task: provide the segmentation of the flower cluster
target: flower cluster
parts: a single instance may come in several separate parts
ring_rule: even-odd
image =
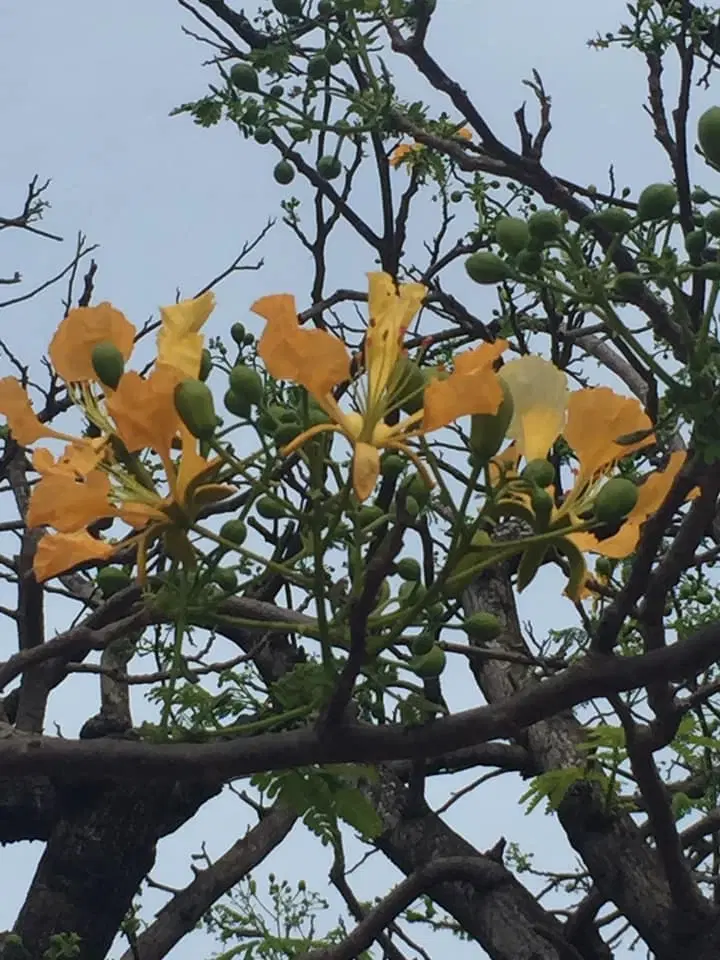
[[[234,488],[215,482],[222,461],[201,456],[196,440],[181,421],[175,405],[175,390],[183,380],[199,376],[203,345],[201,329],[214,307],[214,295],[209,293],[162,309],[162,320],[157,338],[157,356],[148,377],[123,369],[133,350],[137,331],[121,312],[108,303],[74,309],[61,322],[51,342],[48,354],[57,374],[65,381],[70,398],[82,411],[88,422],[87,436],[78,437],[54,430],[39,420],[22,385],[13,378],[0,379],[0,412],[6,416],[13,438],[25,447],[45,438],[66,441],[65,449],[57,458],[50,449],[41,446],[34,449],[31,462],[40,479],[33,488],[26,517],[28,526],[52,528],[41,537],[34,557],[34,572],[40,582],[87,561],[109,559],[118,549],[137,544],[140,579],[144,576],[146,551],[149,543],[162,536],[168,551],[189,563],[193,553],[186,533],[200,505],[226,497]],[[92,531],[93,524],[106,519],[123,521],[134,529],[134,534],[113,544],[102,540]],[[154,451],[162,464],[168,493],[161,493],[139,454],[146,450]],[[173,459],[172,451],[180,447],[180,458]]]

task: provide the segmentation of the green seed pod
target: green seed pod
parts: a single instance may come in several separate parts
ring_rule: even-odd
[[[238,364],[230,370],[229,379],[230,389],[238,395],[244,397],[251,405],[259,405],[264,397],[264,386],[260,374],[254,369],[242,364]]]
[[[186,379],[177,385],[174,392],[175,407],[182,420],[192,435],[199,439],[209,441],[214,435],[217,425],[217,419],[214,407],[213,395],[209,387],[201,381],[196,379]]]
[[[637,214],[640,221],[666,220],[670,218],[677,201],[677,191],[674,185],[663,183],[649,185],[641,192],[638,202]]]
[[[342,44],[335,38],[329,42],[325,50],[325,57],[331,65],[338,65],[344,58],[344,49]]]
[[[420,410],[423,404],[423,396],[426,383],[422,368],[416,363],[406,356],[402,356],[398,361],[396,368],[396,374],[398,386],[397,398],[396,400],[401,410],[408,414],[412,414]]]
[[[555,470],[552,464],[545,459],[536,459],[531,461],[526,465],[521,474],[522,478],[528,482],[536,485],[541,488],[547,488],[555,479]]]
[[[268,126],[262,125],[257,127],[254,133],[254,138],[257,143],[261,145],[265,145],[271,140],[272,132]]]
[[[379,519],[384,516],[384,512],[382,508],[376,505],[369,504],[362,507],[358,514],[358,522],[361,528],[365,528]]]
[[[433,648],[435,644],[432,635],[425,633],[421,633],[412,640],[411,647],[412,654],[416,657],[422,657],[429,653]]]
[[[465,264],[466,272],[473,281],[480,284],[495,284],[505,281],[513,274],[509,265],[497,255],[488,251],[478,251],[466,259]]]
[[[224,405],[227,410],[234,415],[241,418],[246,419],[250,416],[251,410],[251,405],[245,395],[235,393],[232,389],[228,389],[225,394],[223,400]]]
[[[528,220],[528,225],[530,236],[544,244],[552,243],[562,234],[564,229],[562,221],[558,215],[552,210],[539,210],[532,214]]]
[[[425,506],[430,497],[430,489],[420,473],[416,472],[407,477],[402,486],[405,493],[408,498],[412,498],[417,502],[420,507]]]
[[[97,574],[96,579],[96,584],[104,599],[108,598],[132,585],[132,578],[126,571],[118,567],[108,566],[100,569]]]
[[[457,204],[463,201],[464,194],[460,191],[453,191],[450,195],[450,199],[452,203]]]
[[[410,581],[419,581],[422,573],[420,564],[415,558],[407,557],[396,562],[396,572],[403,580]]]
[[[245,325],[240,322],[236,322],[231,326],[230,333],[233,340],[238,346],[242,346],[246,331]]]
[[[284,92],[284,87],[280,84],[275,84],[270,87],[269,96],[274,99],[279,99],[283,96]]]
[[[273,439],[278,448],[281,448],[292,442],[302,431],[302,427],[298,421],[287,421],[279,424],[275,430]]]
[[[419,514],[421,510],[421,506],[416,497],[408,496],[405,501],[405,511],[411,519],[415,519]]]
[[[613,291],[619,299],[630,299],[638,297],[643,294],[645,289],[643,279],[640,275],[628,271],[617,274],[613,283]]]
[[[515,266],[519,272],[526,275],[533,276],[540,272],[543,265],[543,258],[539,251],[527,249],[520,252],[515,259]]]
[[[333,155],[327,155],[322,157],[318,160],[317,169],[318,173],[325,179],[330,180],[336,179],[342,172],[342,166],[340,160]]]
[[[690,257],[699,257],[705,249],[707,242],[707,235],[705,230],[701,228],[690,231],[685,237],[685,247],[687,252]]]
[[[388,454],[383,457],[381,461],[381,475],[389,479],[393,479],[400,475],[405,465],[403,458],[396,454]]]
[[[209,376],[212,369],[212,357],[210,351],[207,349],[203,349],[201,356],[201,362],[198,376],[201,381],[206,381]]]
[[[609,577],[612,573],[614,565],[612,559],[605,557],[599,556],[595,564],[595,572],[599,575],[605,577]]]
[[[275,167],[273,173],[274,178],[280,185],[288,185],[295,179],[295,169],[291,163],[286,160],[281,160]]]
[[[497,616],[489,612],[480,611],[470,615],[463,623],[463,629],[479,644],[491,642],[503,633],[503,625]]]
[[[495,237],[503,251],[514,256],[527,247],[530,236],[528,225],[523,219],[512,217],[500,217],[495,224]]]
[[[259,515],[266,519],[277,519],[285,516],[286,510],[285,506],[282,502],[275,498],[270,496],[262,496],[256,503],[256,508]]]
[[[594,506],[594,518],[601,522],[610,524],[619,522],[625,519],[637,503],[639,492],[637,486],[628,479],[617,477],[609,480],[601,489],[595,499]]]
[[[702,605],[707,606],[711,605],[713,601],[713,597],[711,592],[705,588],[702,588],[696,592],[695,598],[696,602]]]
[[[538,532],[546,530],[548,526],[552,513],[554,503],[552,495],[547,490],[540,487],[535,487],[532,492],[531,497],[531,505],[535,518],[535,525]]]
[[[720,208],[713,208],[705,217],[704,222],[704,226],[707,233],[714,237],[720,237]]]
[[[614,234],[623,235],[630,231],[632,224],[632,218],[629,213],[625,209],[617,207],[611,207],[594,213],[587,218],[589,221]]]
[[[213,573],[212,580],[221,587],[224,592],[228,594],[233,594],[237,591],[238,581],[237,573],[233,569],[218,567]]]
[[[317,54],[310,59],[308,63],[307,70],[308,77],[313,80],[318,81],[325,79],[330,73],[331,65],[326,56],[322,54]]]
[[[119,349],[111,341],[104,341],[97,344],[93,349],[91,357],[93,368],[100,382],[111,389],[116,389],[119,382],[124,372],[124,359]]]
[[[230,72],[230,78],[234,86],[246,92],[257,92],[259,88],[259,80],[257,72],[250,64],[242,62],[233,66]]]
[[[418,676],[425,679],[431,679],[440,676],[445,668],[446,664],[446,655],[444,650],[438,645],[433,645],[429,652],[412,660],[410,664],[410,669]]]
[[[476,414],[471,417],[470,446],[471,451],[479,463],[485,464],[497,453],[504,440],[514,412],[514,403],[510,389],[504,382],[500,380],[503,398],[496,414]]]
[[[714,105],[704,112],[698,120],[697,133],[699,143],[705,155],[713,164],[720,165],[720,107]]]
[[[244,542],[247,536],[247,528],[245,523],[239,519],[232,519],[225,522],[220,529],[220,536],[229,542],[239,546]]]
[[[294,126],[288,128],[288,132],[293,139],[297,142],[305,142],[310,140],[312,136],[312,130],[310,127],[302,126]]]
[[[693,203],[700,205],[707,203],[711,200],[711,195],[703,188],[697,187],[692,190],[690,197]]]
[[[330,16],[333,12],[333,5],[332,0],[319,0],[317,10],[319,16],[324,17]]]

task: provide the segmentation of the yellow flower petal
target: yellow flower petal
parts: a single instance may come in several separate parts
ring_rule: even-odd
[[[277,379],[290,380],[304,387],[315,397],[320,398],[327,394],[336,386],[349,378],[350,370],[350,359],[346,348],[340,339],[325,331],[300,328],[294,298],[286,293],[264,297],[255,302],[251,310],[266,320],[267,324],[258,344],[258,352],[271,375]]]
[[[506,363],[498,374],[511,391],[515,411],[506,435],[517,441],[519,450],[527,461],[545,458],[550,448],[561,433],[565,424],[568,401],[567,377],[565,373],[546,360],[538,356],[525,356]]]
[[[83,480],[79,480],[70,475],[59,472],[46,474],[33,488],[27,514],[27,523],[29,527],[52,526],[59,532],[64,533],[76,532],[96,520],[115,515],[115,509],[108,499],[111,488],[109,477],[104,473],[96,470]]]
[[[497,376],[493,370],[493,364],[507,347],[507,342],[500,340],[490,344],[486,343],[455,357],[453,373],[444,380],[434,379],[426,388],[424,393],[422,430],[428,432],[447,425],[462,416],[476,414],[495,414],[502,401],[502,390]]]
[[[33,562],[33,570],[37,581],[42,582],[69,570],[78,565],[93,560],[106,560],[112,555],[116,548],[90,535],[85,529],[74,533],[45,534],[39,541]]]
[[[16,442],[22,446],[27,446],[42,438],[66,438],[65,435],[53,430],[41,422],[34,412],[28,395],[17,379],[10,377],[0,379],[0,414],[5,416],[12,435]]]
[[[368,273],[369,293],[368,297],[369,323],[365,346],[365,365],[368,377],[368,394],[367,405],[371,419],[380,419],[376,414],[378,404],[384,395],[402,353],[404,335],[421,306],[428,290],[424,285],[415,283],[401,284],[397,287],[389,274],[382,272]]]
[[[173,438],[179,429],[180,421],[174,402],[174,389],[183,378],[182,373],[173,367],[163,364],[157,366],[146,380],[134,371],[123,374],[116,390],[107,398],[107,407],[117,426],[118,434],[131,453],[147,447],[153,449],[162,457],[168,457]]]
[[[170,365],[180,370],[186,377],[197,378],[200,368],[204,339],[199,332],[215,307],[215,296],[210,290],[199,297],[185,300],[171,306],[161,308],[162,323],[157,335],[158,363]]]
[[[118,510],[118,516],[122,521],[135,529],[142,529],[150,523],[165,524],[169,521],[168,515],[160,509],[160,505],[166,502],[158,499],[158,506],[154,507],[148,504],[132,501],[125,502]]]
[[[397,146],[391,153],[389,159],[389,164],[393,167],[398,167],[406,157],[414,152],[424,149],[423,145],[418,143],[405,143]]]
[[[572,392],[568,402],[568,419],[563,435],[580,461],[580,479],[588,479],[600,470],[644,447],[655,442],[655,436],[651,435],[632,443],[620,445],[616,442],[618,438],[651,429],[652,423],[636,399],[619,395],[606,386]]]
[[[380,457],[378,448],[371,444],[360,442],[355,444],[352,471],[353,488],[358,499],[362,502],[366,500],[373,491],[378,480],[380,469]]]
[[[61,474],[73,477],[87,477],[97,466],[103,458],[107,439],[103,438],[84,439],[78,438],[65,447],[63,454],[56,459],[47,448],[36,448],[33,453],[32,461],[34,470],[42,475]]]
[[[100,342],[111,342],[119,351],[125,361],[131,356],[136,330],[123,314],[106,301],[94,307],[80,307],[72,310],[60,324],[50,343],[49,356],[55,370],[66,382],[88,381],[97,379],[92,363],[92,351]]]
[[[177,487],[175,491],[175,500],[180,503],[185,503],[189,495],[201,485],[204,479],[209,479],[214,475],[222,461],[216,457],[209,460],[199,454],[197,439],[191,435],[186,426],[182,422],[180,428],[182,451],[177,478]]]

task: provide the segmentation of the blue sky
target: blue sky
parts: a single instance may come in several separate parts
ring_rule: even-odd
[[[179,292],[190,296],[222,270],[279,209],[284,192],[272,180],[273,155],[225,125],[204,131],[185,117],[170,118],[172,107],[202,95],[214,72],[201,66],[208,50],[182,34],[181,25],[198,26],[173,0],[110,2],[37,0],[29,5],[0,0],[0,89],[2,93],[3,146],[0,155],[0,215],[14,215],[31,174],[52,178],[46,227],[65,236],[63,245],[8,231],[0,234],[0,275],[22,271],[22,293],[67,263],[78,230],[100,245],[95,299],[109,299],[139,325]],[[515,143],[513,112],[524,99],[533,122],[532,94],[520,82],[537,67],[553,100],[553,130],[545,153],[549,169],[572,180],[606,186],[608,166],[614,163],[618,183],[638,189],[669,174],[642,104],[645,94],[643,62],[636,55],[615,49],[601,54],[587,48],[589,37],[614,28],[625,13],[621,0],[590,4],[569,0],[481,2],[475,0],[441,0],[428,46],[470,93],[497,135]],[[543,867],[569,866],[573,860],[552,820],[538,813],[526,819],[513,803],[524,787],[516,780],[505,777],[453,806],[447,820],[483,850],[504,834],[534,852]],[[308,257],[280,223],[257,252],[266,261],[262,271],[234,275],[220,289],[209,332],[217,334],[239,319],[258,332],[247,308],[259,295],[289,290],[306,306],[310,281]],[[207,807],[194,822],[160,844],[154,877],[177,887],[190,880],[189,856],[205,839],[210,855],[218,855],[245,830],[246,816],[238,801],[227,795]],[[62,285],[40,299],[0,312],[3,339],[27,360],[38,360],[62,314]],[[324,889],[329,858],[297,827],[291,841],[269,863],[276,873]],[[40,852],[37,844],[3,848],[4,874],[18,881],[0,904],[0,928],[10,926]],[[561,598],[547,603],[548,582],[542,577],[521,601],[522,618],[531,620],[538,636],[572,621],[572,610]],[[330,286],[361,286],[372,264],[359,241],[347,235],[333,250]],[[52,715],[70,734],[96,707],[96,685],[84,678],[52,700]],[[358,879],[358,895],[370,897],[388,888],[396,874],[374,857]],[[400,94],[411,100],[427,96],[427,89],[404,64],[398,71]],[[172,960],[191,960],[210,947],[206,937],[196,933],[171,953]],[[457,707],[477,704],[475,687],[458,673]],[[373,209],[373,184],[362,183],[357,207]],[[410,243],[419,245],[431,223],[418,219]],[[440,803],[448,791],[448,782],[433,786],[433,799]],[[478,956],[475,946],[454,947],[456,956]],[[459,292],[478,296],[461,276]],[[0,302],[19,291],[0,287]],[[10,372],[0,357],[0,376]],[[0,645],[0,658],[12,652]]]

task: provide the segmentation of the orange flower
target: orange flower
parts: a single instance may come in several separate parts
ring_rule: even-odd
[[[207,291],[199,297],[185,300],[168,307],[161,308],[162,323],[157,338],[158,354],[157,363],[168,365],[181,371],[184,377],[197,378],[199,373],[204,340],[199,332],[215,307],[215,297],[211,291]]]
[[[50,579],[83,563],[99,560],[106,560],[112,555],[115,549],[112,545],[95,538],[85,530],[72,533],[47,534],[39,540],[33,562],[33,569],[36,579],[40,582]]]
[[[252,309],[268,322],[257,349],[272,376],[297,382],[309,391],[332,421],[309,428],[281,451],[286,455],[298,449],[308,439],[328,430],[342,433],[353,444],[353,486],[358,499],[365,500],[372,493],[379,474],[379,450],[396,449],[409,456],[431,484],[427,471],[407,442],[450,423],[459,416],[476,413],[495,413],[502,399],[501,388],[492,369],[492,362],[506,346],[504,342],[482,346],[456,358],[455,372],[443,380],[435,378],[424,390],[425,407],[391,426],[385,418],[400,407],[408,383],[402,343],[404,333],[421,306],[427,289],[419,284],[402,284],[397,287],[388,273],[369,273],[369,323],[364,356],[365,376],[354,381],[355,410],[344,411],[331,394],[332,388],[350,377],[350,357],[342,341],[325,331],[305,330],[299,325],[294,298],[288,295],[267,296],[256,302]]]
[[[406,144],[399,144],[391,153],[389,158],[389,162],[391,166],[396,168],[410,155],[415,152],[423,150],[424,146],[420,143]]]
[[[73,439],[63,434],[58,432],[45,425],[39,420],[32,407],[29,397],[17,379],[10,377],[0,379],[0,414],[5,416],[12,435],[16,442],[22,446],[26,446],[42,438]]]
[[[177,433],[181,422],[175,406],[174,391],[176,386],[183,378],[182,373],[173,367],[160,365],[145,379],[133,371],[124,374],[120,380],[117,388],[107,399],[107,408],[117,428],[117,433],[131,453],[149,447],[165,459],[169,454],[173,438]]]

